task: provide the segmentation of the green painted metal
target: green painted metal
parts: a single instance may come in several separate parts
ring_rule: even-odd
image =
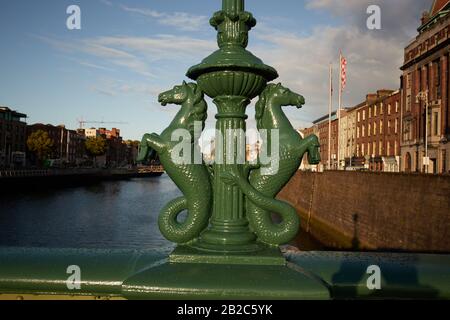
[[[159,226],[162,233],[168,240],[178,243],[188,243],[198,237],[208,224],[212,202],[212,187],[210,181],[210,175],[205,165],[196,165],[194,159],[195,150],[197,147],[198,136],[190,142],[191,159],[185,163],[177,163],[173,158],[174,149],[179,145],[179,141],[172,141],[172,134],[177,130],[186,129],[193,138],[194,134],[194,123],[197,121],[201,123],[203,128],[207,115],[207,107],[203,93],[195,83],[183,84],[161,94],[158,99],[163,105],[172,104],[181,105],[181,108],[170,125],[161,135],[153,134],[145,134],[139,147],[140,151],[137,161],[143,161],[148,156],[151,150],[155,150],[159,155],[160,160],[166,171],[182,192],[184,196],[173,200],[162,209],[159,220]],[[183,223],[178,222],[177,217],[183,210],[188,210],[188,216]]]
[[[169,253],[172,248],[157,250],[123,250],[0,248],[0,294],[74,296],[96,296],[135,299],[336,299],[450,299],[450,255],[325,252],[298,252],[285,254],[287,262],[283,264],[247,264],[170,262]],[[367,268],[372,265],[377,265],[381,268],[382,281],[381,290],[369,290],[366,284],[368,277]],[[67,268],[71,265],[78,265],[81,270],[81,286],[79,290],[69,290],[66,283],[68,279]]]
[[[287,260],[294,265],[299,266],[324,282],[330,288],[332,299],[450,299],[450,255],[426,254],[378,253],[321,252],[307,252],[303,253],[286,254]],[[369,266],[378,266],[381,271],[381,290],[368,290],[367,281],[370,275],[367,271]]]
[[[14,293],[21,294],[73,295],[112,296],[122,296],[122,284],[130,275],[161,261],[167,258],[169,249],[155,250],[109,250],[75,249],[15,248],[0,248],[0,294]],[[81,270],[81,290],[69,290],[66,282],[70,275],[67,271],[68,267],[74,265],[79,266]]]
[[[310,164],[316,164],[320,163],[319,142],[315,134],[304,140],[293,127],[282,110],[282,106],[294,106],[300,109],[305,102],[304,98],[279,84],[270,84],[264,89],[256,106],[257,129],[269,132],[276,129],[280,143],[278,153],[277,166],[270,163],[263,165],[256,169],[251,171],[249,179],[237,171],[232,170],[222,175],[239,186],[246,196],[246,211],[251,227],[256,233],[260,241],[273,245],[288,243],[295,237],[299,229],[299,216],[295,208],[285,202],[274,199],[297,171],[301,163],[304,154],[308,152]],[[272,137],[269,133],[262,145],[262,153],[267,155],[272,148]],[[271,217],[272,213],[278,213],[282,220],[279,224],[274,223]]]
[[[318,138],[314,137],[303,140],[282,111],[280,107],[292,105],[300,108],[305,102],[303,97],[280,85],[266,84],[279,76],[276,71],[246,50],[249,32],[257,23],[252,14],[245,11],[244,0],[223,0],[222,10],[215,13],[209,23],[218,31],[217,40],[219,49],[187,72],[187,76],[198,83],[184,84],[160,95],[161,104],[173,103],[182,105],[181,109],[169,127],[160,135],[146,133],[141,144],[139,160],[143,160],[151,149],[156,150],[168,174],[183,192],[184,196],[169,203],[161,212],[159,224],[164,237],[174,242],[200,251],[228,253],[227,262],[235,255],[238,262],[240,253],[265,252],[270,247],[289,242],[295,237],[299,229],[299,219],[296,210],[288,204],[275,199],[277,194],[288,182],[298,168],[304,155],[308,153],[312,163],[320,162]],[[206,117],[206,104],[203,98],[203,92],[213,99],[218,111],[216,117],[217,141],[224,141],[216,146],[216,154],[220,154],[223,161],[216,161],[212,167],[205,164],[176,164],[170,155],[180,142],[171,142],[172,135],[180,129],[192,130],[195,121],[201,121],[203,128]],[[267,168],[262,162],[256,164],[239,161],[240,155],[245,154],[245,144],[236,144],[234,140],[245,137],[247,115],[246,109],[252,99],[261,94],[257,108],[258,129],[278,130],[280,139],[279,172],[264,172]],[[276,142],[268,138],[263,144],[263,150],[270,150]],[[281,224],[272,223],[271,212],[279,214],[282,220]],[[178,222],[179,213],[188,210],[187,220]],[[193,137],[191,147],[192,154],[197,147],[198,135]],[[195,250],[185,257],[192,262]],[[229,144],[241,149],[229,151]],[[198,262],[205,257],[200,254]]]

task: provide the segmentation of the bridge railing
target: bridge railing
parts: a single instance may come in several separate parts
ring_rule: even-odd
[[[251,291],[245,296],[240,295],[243,291],[229,285],[230,278],[217,279],[221,289],[214,291],[204,283],[192,283],[187,287],[176,288],[179,279],[199,275],[201,279],[208,278],[208,273],[215,268],[219,270],[234,270],[236,277],[251,277],[247,272],[263,275],[270,271],[272,267],[262,266],[231,266],[184,264],[167,264],[167,258],[172,248],[164,248],[157,250],[104,250],[72,249],[0,248],[0,299],[32,298],[37,299],[60,298],[85,299],[138,298],[143,299],[156,298],[207,299],[280,299],[279,292],[283,292],[285,298],[300,296],[313,299],[317,298],[317,286],[311,287],[286,283],[277,285],[278,292],[264,291],[265,280],[261,279],[259,285],[261,290]],[[286,270],[293,270],[305,275],[324,289],[327,299],[450,299],[450,255],[444,255],[326,252],[291,252],[285,254],[287,261]],[[374,289],[373,272],[378,269],[380,273],[380,287]],[[153,292],[147,281],[158,283],[167,290],[160,290]],[[166,284],[175,285],[170,289]]]

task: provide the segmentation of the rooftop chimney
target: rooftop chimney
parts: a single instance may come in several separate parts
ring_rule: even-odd
[[[377,94],[373,93],[369,93],[368,95],[367,93],[366,99],[368,104],[372,104],[373,103],[377,100]]]
[[[430,13],[428,11],[424,11],[422,15],[421,21],[421,25],[423,25],[427,23],[430,19]]]

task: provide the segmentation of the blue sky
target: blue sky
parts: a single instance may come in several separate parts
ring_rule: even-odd
[[[157,104],[157,94],[185,80],[184,74],[189,67],[199,62],[216,48],[214,29],[207,23],[212,13],[220,9],[221,0],[90,0],[76,1],[54,0],[3,0],[0,5],[0,104],[28,114],[28,123],[66,124],[70,129],[78,127],[77,119],[127,122],[119,126],[125,138],[138,139],[146,132],[159,132],[167,126],[177,107],[162,107]],[[327,111],[327,70],[329,61],[337,65],[338,51],[341,47],[349,61],[349,87],[344,97],[345,105],[358,104],[368,92],[383,88],[398,88],[398,79],[404,45],[414,36],[421,10],[431,7],[431,1],[418,0],[378,1],[352,0],[278,0],[246,0],[247,10],[254,14],[259,23],[250,36],[250,50],[278,69],[281,82],[305,96],[307,104],[301,111],[287,111],[295,126],[302,127]],[[383,29],[375,32],[364,29],[366,3],[381,5],[383,18]],[[67,7],[73,4],[80,5],[82,16],[82,30],[70,30],[66,29]],[[210,104],[209,126],[213,125],[214,105]],[[248,115],[254,115],[250,106]]]

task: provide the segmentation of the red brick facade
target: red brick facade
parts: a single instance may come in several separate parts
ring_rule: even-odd
[[[6,107],[0,107],[0,168],[9,168],[12,166],[18,165],[17,160],[23,160],[20,165],[23,165],[26,148],[26,123],[22,120],[26,118],[26,115],[12,110]],[[23,154],[23,159],[17,159],[15,155]]]
[[[75,164],[82,161],[85,154],[85,147],[84,143],[85,141],[84,137],[77,133],[77,131],[66,129],[65,126],[58,126],[39,124],[35,124],[27,126],[27,136],[30,136],[34,132],[41,130],[47,132],[50,138],[53,142],[53,149],[50,158],[60,160],[70,164]],[[36,160],[31,153],[27,154],[32,163]]]
[[[405,58],[404,65],[400,68],[403,70],[402,83],[403,102],[402,107],[402,170],[409,172],[445,173],[450,171],[450,131],[449,92],[450,83],[449,76],[450,15],[440,9],[450,7],[450,1],[435,1],[432,11],[426,19],[422,19],[422,25],[419,29],[419,34],[413,42],[405,48]],[[424,158],[426,154],[425,140],[426,132],[428,133],[427,138],[428,156],[430,160],[428,167]],[[422,96],[420,100],[417,97],[419,93],[427,93],[427,96]]]
[[[331,130],[331,144],[330,155],[329,152],[329,117],[325,116],[315,121],[313,127],[308,128],[301,130],[301,131],[305,137],[314,134],[318,137],[320,142],[321,166],[326,169],[330,168],[333,169],[337,169],[338,167],[337,161],[338,147],[338,137],[339,133],[338,126],[338,121],[336,117],[336,113],[332,113]],[[329,164],[329,156],[332,158]]]
[[[356,112],[356,158],[353,162],[368,166],[373,171],[399,171],[397,170],[388,170],[384,167],[386,162],[395,163],[395,157],[400,156],[400,91],[394,92],[390,90],[380,90],[375,94],[371,94],[367,95],[366,103],[352,112]]]
[[[341,111],[341,130],[348,130],[345,139],[341,139],[341,143],[338,147],[339,123],[335,113],[332,114],[331,130],[331,166],[328,165],[329,125],[328,115],[318,119],[313,127],[302,130],[305,136],[316,134],[320,140],[322,164],[324,168],[338,169],[337,156],[339,148],[341,155],[347,155],[342,159],[341,170],[345,162],[345,167],[367,168],[373,171],[399,171],[401,111],[400,91],[380,90],[375,94],[367,95],[366,101],[356,106]],[[355,120],[355,127],[351,121],[344,123],[345,119],[353,116]],[[352,154],[351,160],[347,154]]]

